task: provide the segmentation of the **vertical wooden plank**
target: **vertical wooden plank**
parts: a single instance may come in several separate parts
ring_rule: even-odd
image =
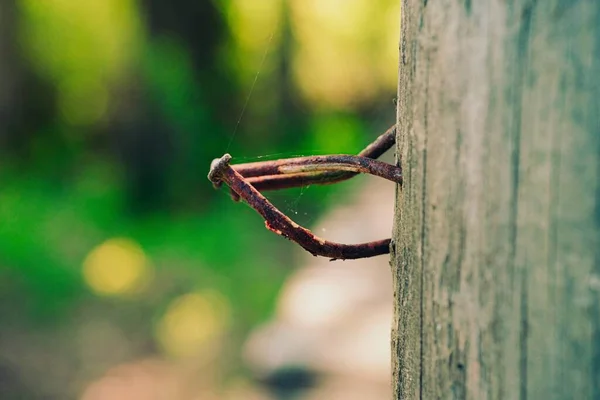
[[[422,228],[421,209],[422,199],[419,194],[424,192],[418,189],[421,185],[424,176],[421,169],[423,143],[419,142],[421,138],[412,134],[412,119],[404,117],[412,115],[413,101],[413,83],[415,74],[415,56],[419,9],[419,0],[403,0],[401,10],[401,36],[400,40],[399,73],[401,77],[398,88],[398,128],[396,155],[403,160],[403,164],[411,163],[413,167],[407,168],[404,175],[405,189],[397,192],[396,217],[391,248],[391,260],[394,273],[394,318],[392,328],[392,348],[393,392],[396,399],[416,399],[420,397],[421,377],[421,261],[419,245]]]
[[[598,357],[598,343],[593,332],[599,321],[597,289],[592,285],[598,274],[599,221],[593,216],[600,200],[597,195],[600,178],[598,171],[600,155],[600,115],[598,81],[600,74],[600,7],[597,2],[587,1],[571,2],[555,1],[544,7],[536,6],[532,21],[526,82],[523,93],[523,131],[528,133],[523,139],[519,188],[519,233],[521,237],[517,249],[517,262],[528,271],[527,292],[528,310],[527,365],[527,393],[532,398],[600,398],[600,380],[593,379],[594,357]]]
[[[393,260],[397,304],[393,336],[396,398],[534,399],[600,398],[600,3],[594,1],[528,0],[505,2],[498,0],[471,1],[467,0],[403,1],[398,114],[398,149],[405,175],[404,187],[398,194]]]

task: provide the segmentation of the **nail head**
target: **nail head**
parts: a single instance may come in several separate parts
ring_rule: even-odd
[[[214,159],[211,163],[210,169],[208,175],[208,179],[212,182],[215,187],[220,187],[222,183],[221,177],[224,170],[228,167],[230,162],[232,158],[230,154],[226,153],[220,158]]]

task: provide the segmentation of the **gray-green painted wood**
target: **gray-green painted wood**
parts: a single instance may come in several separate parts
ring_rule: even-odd
[[[401,157],[406,181],[398,196],[392,253],[396,308],[392,334],[393,382],[395,399],[600,399],[600,1],[403,0],[401,23],[397,154]]]

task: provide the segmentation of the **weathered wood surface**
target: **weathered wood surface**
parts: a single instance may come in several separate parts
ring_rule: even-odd
[[[393,332],[393,388],[397,399],[600,399],[600,1],[550,0],[539,1],[461,0],[424,1],[403,0],[401,23],[397,150],[404,168],[405,184],[398,196],[392,257],[396,305]]]

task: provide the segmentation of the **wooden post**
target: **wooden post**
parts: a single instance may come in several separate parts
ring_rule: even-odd
[[[393,386],[396,399],[600,399],[600,0],[440,0],[403,0],[401,23],[397,151],[404,169],[404,187],[398,191],[392,257],[395,279],[395,315],[393,331]]]

